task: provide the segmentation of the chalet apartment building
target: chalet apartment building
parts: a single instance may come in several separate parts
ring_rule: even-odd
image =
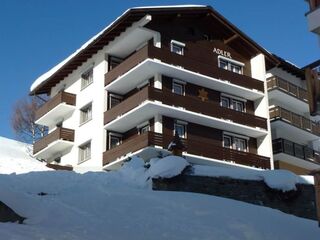
[[[287,112],[283,112],[281,107],[286,107],[280,102],[287,97],[293,101],[286,109],[304,116],[307,111],[308,103],[304,100],[294,97],[277,87],[279,77],[293,82],[303,89],[303,80],[285,67],[281,67],[281,61],[261,47],[209,6],[184,5],[179,6],[145,7],[129,9],[101,32],[86,43],[72,55],[36,80],[31,87],[31,95],[48,94],[51,99],[36,112],[36,123],[49,127],[49,134],[34,144],[34,156],[62,165],[111,169],[118,167],[122,161],[135,154],[146,159],[152,157],[169,153],[167,149],[175,134],[179,135],[186,148],[183,154],[189,162],[204,164],[222,164],[226,166],[245,166],[269,169],[275,168],[273,158],[282,154],[277,160],[282,160],[283,156],[298,157],[301,155],[284,154],[288,146],[284,139],[294,142],[294,150],[304,147],[317,136],[304,121],[297,131],[291,131],[289,127],[283,127],[283,132],[276,130],[285,125]],[[273,142],[279,151],[273,156],[271,130],[276,133]],[[269,117],[268,90],[271,96],[271,127]],[[287,132],[305,136],[302,140],[286,135]],[[289,166],[286,161],[278,161],[277,166],[281,168]],[[303,106],[301,110],[297,111],[296,106]],[[310,167],[298,165],[298,169]],[[294,121],[288,124],[295,125]]]

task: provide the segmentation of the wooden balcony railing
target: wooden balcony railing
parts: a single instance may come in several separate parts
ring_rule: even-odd
[[[72,142],[74,141],[74,131],[75,130],[58,127],[53,131],[36,142],[35,143],[33,147],[33,153],[35,154],[37,153],[48,146],[51,143],[55,141],[60,139]]]
[[[309,147],[298,144],[285,139],[279,138],[273,140],[273,153],[276,154],[281,153],[285,153],[289,155],[294,156],[298,158],[320,164],[320,152],[316,151]]]
[[[147,132],[130,138],[127,140],[123,141],[121,145],[115,147],[103,153],[103,165],[105,165],[114,161],[118,158],[127,154],[127,153],[134,152],[149,146],[163,146],[162,139],[162,135],[158,133],[152,132]]]
[[[272,90],[273,89],[278,89],[290,95],[295,97],[300,100],[305,102],[308,103],[308,95],[307,90],[306,90],[291,83],[278,77],[274,76],[268,79],[267,78],[267,83],[268,91]]]
[[[170,91],[163,89],[158,89],[148,86],[150,87],[146,87],[140,91],[126,99],[114,107],[104,113],[104,124],[106,124],[134,108],[138,106],[146,100],[159,101],[166,105],[173,106],[181,107],[193,112],[199,113],[221,119],[225,119],[232,120],[233,122],[253,127],[259,127],[263,129],[267,129],[267,120],[249,113],[237,111],[223,107],[221,107],[219,103],[213,102],[203,102],[200,98],[193,96],[183,96],[175,94]]]
[[[277,120],[282,120],[294,126],[318,136],[320,136],[320,125],[317,123],[300,115],[294,113],[283,108],[279,107],[274,107],[269,109],[270,116],[270,120],[272,121]]]
[[[215,145],[209,141],[197,140],[183,139],[183,143],[186,145],[188,153],[215,159],[222,160],[239,164],[261,168],[268,169],[270,168],[270,159],[266,157],[247,152],[243,152],[230,149]],[[172,139],[174,136],[167,136],[159,133],[149,132],[140,135],[136,135],[125,141],[120,145],[114,148],[103,153],[103,164],[105,165],[110,163],[116,160],[116,159],[129,153],[137,151],[146,147],[156,145],[164,147],[162,148],[167,148],[167,146],[164,146],[163,139]]]
[[[51,110],[58,105],[62,103],[65,103],[69,105],[75,106],[76,100],[76,95],[74,94],[69,93],[65,92],[60,92],[52,98],[38,109],[36,112],[36,114],[35,119],[37,120],[47,113]]]
[[[193,59],[189,57],[183,56],[173,53],[168,50],[161,48],[154,47],[150,41],[148,44],[136,52],[131,55],[121,63],[109,72],[105,74],[105,85],[109,84],[117,78],[127,72],[134,67],[148,58],[161,60],[161,62],[169,64],[176,66],[180,66],[188,70],[205,75],[211,77],[228,81],[234,84],[251,89],[255,89],[264,92],[263,82],[245,75],[238,74],[218,67],[215,62],[200,62],[199,60]]]

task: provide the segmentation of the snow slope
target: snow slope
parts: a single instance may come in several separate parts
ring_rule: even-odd
[[[13,175],[0,174],[0,200],[14,209],[19,214],[28,218],[23,225],[12,223],[0,223],[0,239],[13,240],[57,239],[74,240],[127,239],[212,239],[233,240],[252,239],[256,240],[267,239],[284,239],[297,240],[306,239],[311,240],[319,239],[320,233],[317,222],[300,218],[271,209],[248,204],[237,201],[200,194],[191,193],[156,191],[151,190],[149,177],[167,175],[171,176],[180,172],[186,166],[180,161],[171,171],[160,163],[161,160],[152,160],[149,169],[144,168],[144,164],[139,158],[135,158],[118,171],[106,173],[100,172],[81,174],[63,171],[33,172],[25,174]],[[49,193],[43,197],[37,194],[41,192]]]
[[[14,173],[18,174],[25,173],[33,171],[46,171],[51,169],[46,167],[44,163],[42,163],[30,156],[29,152],[31,151],[31,146],[27,144],[17,141],[6,138],[0,136],[0,174],[9,174]]]

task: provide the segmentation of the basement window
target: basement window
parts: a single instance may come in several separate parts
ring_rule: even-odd
[[[170,44],[171,48],[171,52],[181,55],[184,55],[184,52],[185,44],[181,42],[175,40],[171,40]]]
[[[244,64],[240,62],[236,61],[232,59],[226,58],[222,56],[218,56],[218,60],[219,68],[221,68],[235,73],[242,74],[243,74],[243,70]]]

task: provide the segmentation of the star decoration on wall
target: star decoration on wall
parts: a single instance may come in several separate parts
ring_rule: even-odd
[[[203,88],[200,90],[198,90],[199,94],[198,97],[201,98],[201,99],[203,102],[208,100],[208,92]]]

